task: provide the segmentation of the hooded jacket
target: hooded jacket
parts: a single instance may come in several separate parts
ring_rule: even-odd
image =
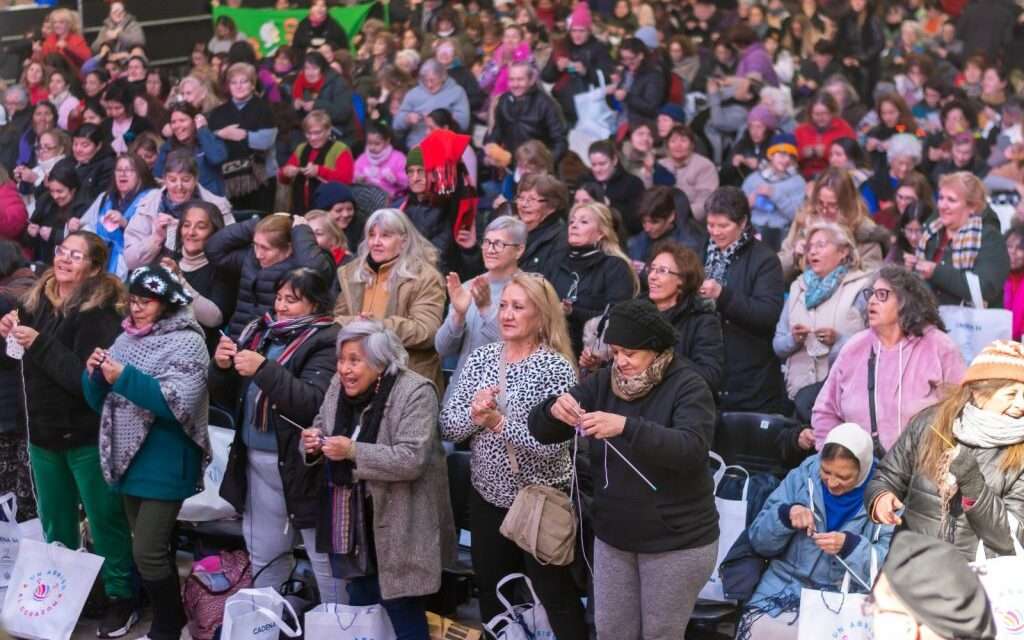
[[[894,528],[874,524],[863,507],[838,530],[846,534],[846,542],[838,556],[826,555],[804,531],[792,528],[788,513],[794,505],[810,506],[809,483],[814,489],[813,511],[825,520],[825,505],[820,473],[821,461],[819,455],[814,455],[792,470],[770,496],[748,529],[750,544],[758,554],[771,559],[750,601],[750,607],[767,609],[767,614],[777,618],[784,611],[779,602],[799,604],[802,588],[834,587],[837,591],[847,570],[840,559],[864,581],[870,580],[872,546],[877,556],[877,568],[881,565],[887,553]],[[851,590],[863,592],[863,587],[851,580]]]
[[[891,348],[882,348],[873,329],[865,329],[849,339],[836,359],[814,405],[812,421],[816,444],[820,448],[830,430],[844,422],[855,422],[870,432],[871,424],[868,391],[868,362],[872,350],[876,351],[875,373],[878,383],[874,386],[879,439],[885,449],[890,449],[916,413],[940,400],[945,386],[959,383],[965,371],[963,359],[958,347],[947,334],[933,326],[928,326],[922,336],[907,336]]]

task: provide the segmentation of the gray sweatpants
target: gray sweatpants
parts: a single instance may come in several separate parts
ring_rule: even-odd
[[[332,577],[329,560],[326,554],[316,552],[314,528],[298,530],[291,529],[283,496],[284,492],[279,470],[277,453],[249,449],[248,454],[248,492],[243,520],[243,533],[250,556],[254,576],[282,553],[294,549],[299,534],[314,571],[322,603],[348,603],[348,596],[345,582]],[[279,560],[262,572],[256,580],[254,586],[278,588],[290,575],[293,563],[286,558]]]
[[[595,538],[594,592],[595,620],[598,640],[681,640],[700,591],[712,574],[717,560],[717,541],[706,546],[670,552],[643,554],[622,551]]]

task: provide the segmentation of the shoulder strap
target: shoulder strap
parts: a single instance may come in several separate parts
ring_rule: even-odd
[[[869,411],[871,425],[870,426],[870,432],[876,457],[881,458],[885,451],[880,442],[878,431],[875,394],[876,392],[876,362],[877,356],[875,348],[872,346],[868,362],[868,373],[867,380]]]

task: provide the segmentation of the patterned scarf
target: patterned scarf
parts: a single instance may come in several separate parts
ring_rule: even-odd
[[[805,297],[805,305],[808,310],[815,308],[829,299],[834,293],[843,280],[849,269],[846,264],[841,264],[828,274],[822,277],[817,276],[809,266],[802,275],[806,286]]]
[[[646,396],[651,390],[655,386],[663,380],[664,374],[674,357],[673,349],[668,349],[657,356],[655,360],[642,372],[633,376],[627,376],[621,372],[617,364],[613,366],[611,378],[612,391],[615,396],[626,401],[632,401]]]
[[[741,233],[738,239],[725,249],[721,249],[709,238],[705,266],[706,276],[715,280],[721,284],[725,284],[729,266],[737,253],[753,240],[752,227],[748,224]]]
[[[981,215],[971,215],[964,226],[959,229],[951,240],[950,248],[952,252],[952,263],[955,268],[961,271],[967,271],[973,268],[982,244],[983,220]],[[937,218],[926,227],[916,249],[916,255],[918,259],[929,260],[926,249],[931,239],[945,230],[941,220]]]
[[[109,349],[111,357],[122,364],[131,366],[157,380],[164,399],[184,431],[204,452],[204,468],[209,459],[207,374],[209,359],[203,331],[189,309],[182,309],[173,315],[158,321],[146,335],[137,337],[123,332]],[[111,390],[104,402],[100,423],[99,444],[102,472],[109,485],[120,481],[143,444],[155,420],[154,414]]]
[[[310,315],[276,321],[267,312],[260,318],[253,321],[243,329],[238,342],[241,348],[263,353],[271,342],[287,342],[287,346],[276,360],[278,364],[285,365],[304,343],[318,331],[330,327],[333,323],[333,317],[325,315]],[[259,432],[267,432],[270,421],[270,402],[262,390],[258,389],[255,394],[253,424]]]

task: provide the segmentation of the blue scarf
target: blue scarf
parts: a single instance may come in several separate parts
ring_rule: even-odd
[[[805,295],[805,305],[808,310],[813,309],[828,300],[839,286],[848,271],[848,265],[842,264],[825,276],[820,277],[815,274],[812,269],[808,267],[803,274],[804,282],[807,288]]]
[[[840,530],[842,526],[855,516],[864,507],[864,496],[868,479],[873,476],[876,464],[872,463],[872,471],[865,477],[865,481],[859,486],[842,495],[833,495],[828,489],[824,481],[819,480],[825,511],[827,531],[831,532]]]
[[[108,246],[110,250],[110,258],[106,269],[111,273],[118,274],[118,264],[124,249],[124,229],[119,227],[113,231],[108,230],[103,223],[103,217],[111,210],[119,210],[126,221],[130,221],[134,215],[140,202],[150,190],[141,190],[129,199],[124,199],[118,194],[106,194],[100,204],[97,216],[96,227],[96,233]]]

